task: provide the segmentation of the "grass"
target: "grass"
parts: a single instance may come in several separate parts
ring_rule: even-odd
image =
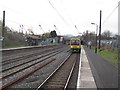
[[[7,40],[5,43],[5,47],[3,48],[13,48],[25,46],[25,44],[26,43],[17,41]]]
[[[101,51],[98,53],[103,56],[104,56],[110,60],[118,60],[118,55],[116,55],[112,53],[105,50]]]
[[[115,65],[118,66],[116,65],[120,65],[120,62],[117,61],[120,59],[120,56],[117,56],[119,55],[113,52],[108,51],[110,50],[105,50],[99,51],[98,49],[99,52],[97,53],[106,59],[111,62]]]
[[[15,44],[17,45],[8,45],[4,47],[7,48],[13,48],[20,47],[24,47],[26,45],[19,45]]]
[[[112,63],[116,66],[120,65],[119,59],[120,61],[120,56],[116,53],[117,51],[115,49],[111,48],[106,48],[104,49],[97,49],[97,53],[104,58]],[[94,46],[93,48],[92,46],[92,50],[95,50]]]

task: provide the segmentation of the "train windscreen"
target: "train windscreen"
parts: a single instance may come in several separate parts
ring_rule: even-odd
[[[79,40],[72,40],[71,43],[71,45],[79,45]]]

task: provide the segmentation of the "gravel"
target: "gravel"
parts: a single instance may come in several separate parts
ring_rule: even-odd
[[[11,77],[9,77],[4,80],[3,80],[3,85],[4,83],[7,83],[13,80],[14,77],[14,79],[24,74],[24,73],[28,72],[39,65],[39,64],[43,64],[49,61],[50,59],[49,60],[44,60],[44,62],[41,62],[33,66],[31,66],[30,68],[28,68],[18,73],[17,73]],[[22,67],[25,67],[29,65],[31,65],[34,64],[35,62],[38,62],[52,55],[48,55],[47,57],[45,57],[38,59],[36,61],[33,62],[30,62],[31,63],[21,66],[21,69]],[[10,73],[20,69],[20,67],[19,68],[15,68],[12,71],[10,69],[9,72],[7,72],[7,74],[10,74]],[[5,73],[3,74],[4,75]],[[11,72],[10,71],[11,71]]]
[[[75,66],[74,70],[73,71],[73,72],[68,85],[68,89],[73,89],[74,90],[77,86],[77,81],[79,68],[79,64],[80,58],[79,58],[76,63]]]
[[[20,82],[16,84],[13,86],[11,87],[14,88],[36,88],[50,75],[55,69],[56,68],[57,68],[60,63],[71,53],[67,51],[69,51],[69,47],[65,47],[67,48],[64,50],[65,51],[61,53],[54,56],[54,57],[48,59],[51,59],[56,58],[56,60],[46,66],[34,73],[30,76],[26,78]]]

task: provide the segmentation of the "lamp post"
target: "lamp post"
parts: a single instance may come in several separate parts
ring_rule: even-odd
[[[90,24],[96,25],[96,37],[95,44],[96,42],[95,46],[96,44],[95,49],[95,53],[97,53],[97,37],[98,25],[96,23],[92,23]]]
[[[43,30],[41,25],[39,25],[40,28],[43,32],[44,33],[46,32]]]

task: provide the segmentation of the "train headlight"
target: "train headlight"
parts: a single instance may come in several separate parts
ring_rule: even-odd
[[[77,48],[80,48],[78,45]]]
[[[70,47],[73,48],[73,46]]]

